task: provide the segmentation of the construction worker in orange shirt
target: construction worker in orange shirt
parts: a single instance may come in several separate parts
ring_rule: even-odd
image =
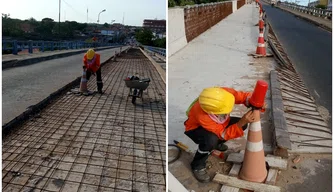
[[[201,182],[210,182],[210,177],[206,171],[206,161],[212,150],[226,151],[229,147],[224,144],[226,141],[244,136],[244,131],[247,127],[249,123],[254,122],[254,117],[251,110],[244,114],[242,118],[236,117],[230,117],[230,114],[235,104],[243,104],[247,107],[249,107],[248,100],[251,96],[252,92],[245,92],[237,91],[231,88],[223,87],[211,87],[203,90],[200,95],[189,107],[187,111],[188,119],[184,122],[185,128],[185,134],[194,141],[198,145],[198,149],[191,164],[192,170],[196,179]]]
[[[86,71],[86,77],[88,81],[93,73],[94,76],[96,74],[97,87],[98,93],[102,94],[103,93],[102,90],[103,86],[101,74],[100,59],[100,54],[96,53],[95,52],[93,49],[89,49],[85,54],[83,59],[83,63],[84,63],[83,67]]]

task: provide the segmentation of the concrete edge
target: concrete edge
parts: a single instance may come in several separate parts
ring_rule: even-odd
[[[327,26],[317,22],[306,17],[301,16],[294,13],[288,10],[286,10],[278,6],[275,6],[278,8],[284,11],[292,14],[299,18],[300,18],[309,22],[326,30],[329,32],[332,32],[332,28],[327,27]]]
[[[39,57],[24,59],[21,60],[17,59],[10,60],[4,61],[2,63],[2,70],[3,70],[16,67],[25,66],[33,64],[44,61],[60,58],[66,57],[82,53],[86,52],[86,50],[81,50],[79,51],[68,52],[66,53],[62,53],[51,55]],[[122,47],[120,46],[112,46],[110,47],[100,48],[94,49],[97,51],[108,49]]]
[[[277,71],[273,70],[271,71],[270,72],[270,84],[271,84],[270,88],[272,100],[272,121],[274,129],[275,143],[278,148],[288,150],[286,149],[291,149],[291,143],[287,127],[286,119],[284,115],[284,108],[282,96],[281,91],[280,84],[278,80]]]
[[[52,93],[47,97],[38,103],[34,105],[33,105],[28,109],[13,119],[9,122],[2,126],[2,138],[3,138],[8,135],[30,118],[34,116],[34,115],[38,113],[45,108],[55,100],[57,99],[70,89],[74,87],[79,85],[81,80],[81,75],[74,80],[64,86],[56,91]],[[101,67],[102,67],[109,62],[113,58],[118,55],[116,54],[114,55],[113,55],[108,59],[102,63],[101,62]],[[129,49],[131,49],[131,47],[127,48],[121,52],[124,52]]]
[[[158,72],[160,76],[166,85],[166,73],[159,64],[158,64],[144,51],[139,47],[139,48],[141,51],[145,56],[146,57],[150,60],[152,64],[156,69]]]

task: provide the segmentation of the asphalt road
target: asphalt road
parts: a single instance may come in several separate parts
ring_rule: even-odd
[[[288,56],[306,85],[311,95],[315,98],[317,105],[320,105],[326,108],[332,116],[332,34],[304,20],[298,18],[291,14],[277,8],[273,8],[269,5],[263,4],[264,9],[267,13],[267,18],[271,24],[274,31]]]
[[[30,106],[36,104],[54,92],[81,75],[82,75],[82,60],[83,54],[76,55],[52,60],[51,60],[27,66],[8,69],[2,71],[2,125],[6,124],[14,118],[22,113]],[[114,48],[97,52],[101,54],[101,63],[112,57],[117,49],[119,52],[119,48]],[[97,81],[93,75],[91,80]]]

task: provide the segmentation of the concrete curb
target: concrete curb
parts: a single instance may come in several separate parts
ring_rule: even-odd
[[[283,100],[282,98],[280,84],[278,80],[277,73],[274,69],[270,73],[270,80],[271,88],[270,88],[272,99],[272,119],[272,124],[274,128],[274,132],[273,132],[275,140],[274,141],[274,147],[275,145],[274,154],[277,155],[287,157],[288,153],[287,149],[291,149],[291,144],[289,134],[287,128],[286,117],[285,119],[284,112]]]
[[[20,60],[16,59],[4,61],[2,63],[2,70],[16,67],[29,65],[44,61],[60,58],[66,57],[82,53],[86,52],[86,50],[79,50],[81,51],[76,51],[65,53],[56,54],[52,55],[39,57],[24,59]],[[97,51],[114,48],[120,47],[122,46],[110,46],[112,47],[100,48],[94,49]]]
[[[24,112],[9,122],[2,126],[2,136],[3,138],[12,132],[27,120],[32,117],[43,109],[66,92],[73,87],[77,86],[79,85],[81,80],[81,75],[74,80],[67,84],[63,87],[52,93],[49,96],[38,103],[30,107]],[[108,59],[102,63],[101,64],[101,68],[113,58],[116,56],[114,55]],[[129,49],[130,49],[130,47],[126,49],[121,52],[124,52]]]
[[[332,28],[330,28],[322,24],[317,22],[310,19],[296,14],[292,12],[281,8],[282,7],[276,6],[278,8],[284,11],[292,14],[299,18],[300,18],[309,22],[326,30],[330,32],[332,32]]]
[[[149,59],[158,72],[160,76],[166,85],[166,73],[159,64],[158,64],[144,51],[140,48],[139,48],[144,55]]]

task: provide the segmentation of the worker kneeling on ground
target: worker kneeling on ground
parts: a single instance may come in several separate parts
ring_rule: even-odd
[[[94,76],[95,74],[96,73],[97,88],[98,92],[102,94],[103,83],[102,82],[100,62],[100,54],[96,53],[95,52],[93,49],[89,49],[85,55],[84,56],[83,60],[84,64],[83,68],[86,69],[86,77],[88,81],[93,73]]]
[[[229,148],[224,143],[229,140],[244,136],[244,131],[247,127],[248,123],[254,122],[254,118],[252,111],[248,111],[242,118],[229,116],[235,104],[243,104],[247,107],[249,107],[248,100],[251,96],[252,92],[242,92],[229,88],[211,87],[213,88],[207,88],[202,91],[200,95],[190,106],[187,111],[188,118],[185,122],[185,134],[194,141],[198,145],[198,149],[191,164],[192,171],[197,180],[201,182],[210,182],[210,177],[206,171],[206,161],[212,150],[226,151]]]

